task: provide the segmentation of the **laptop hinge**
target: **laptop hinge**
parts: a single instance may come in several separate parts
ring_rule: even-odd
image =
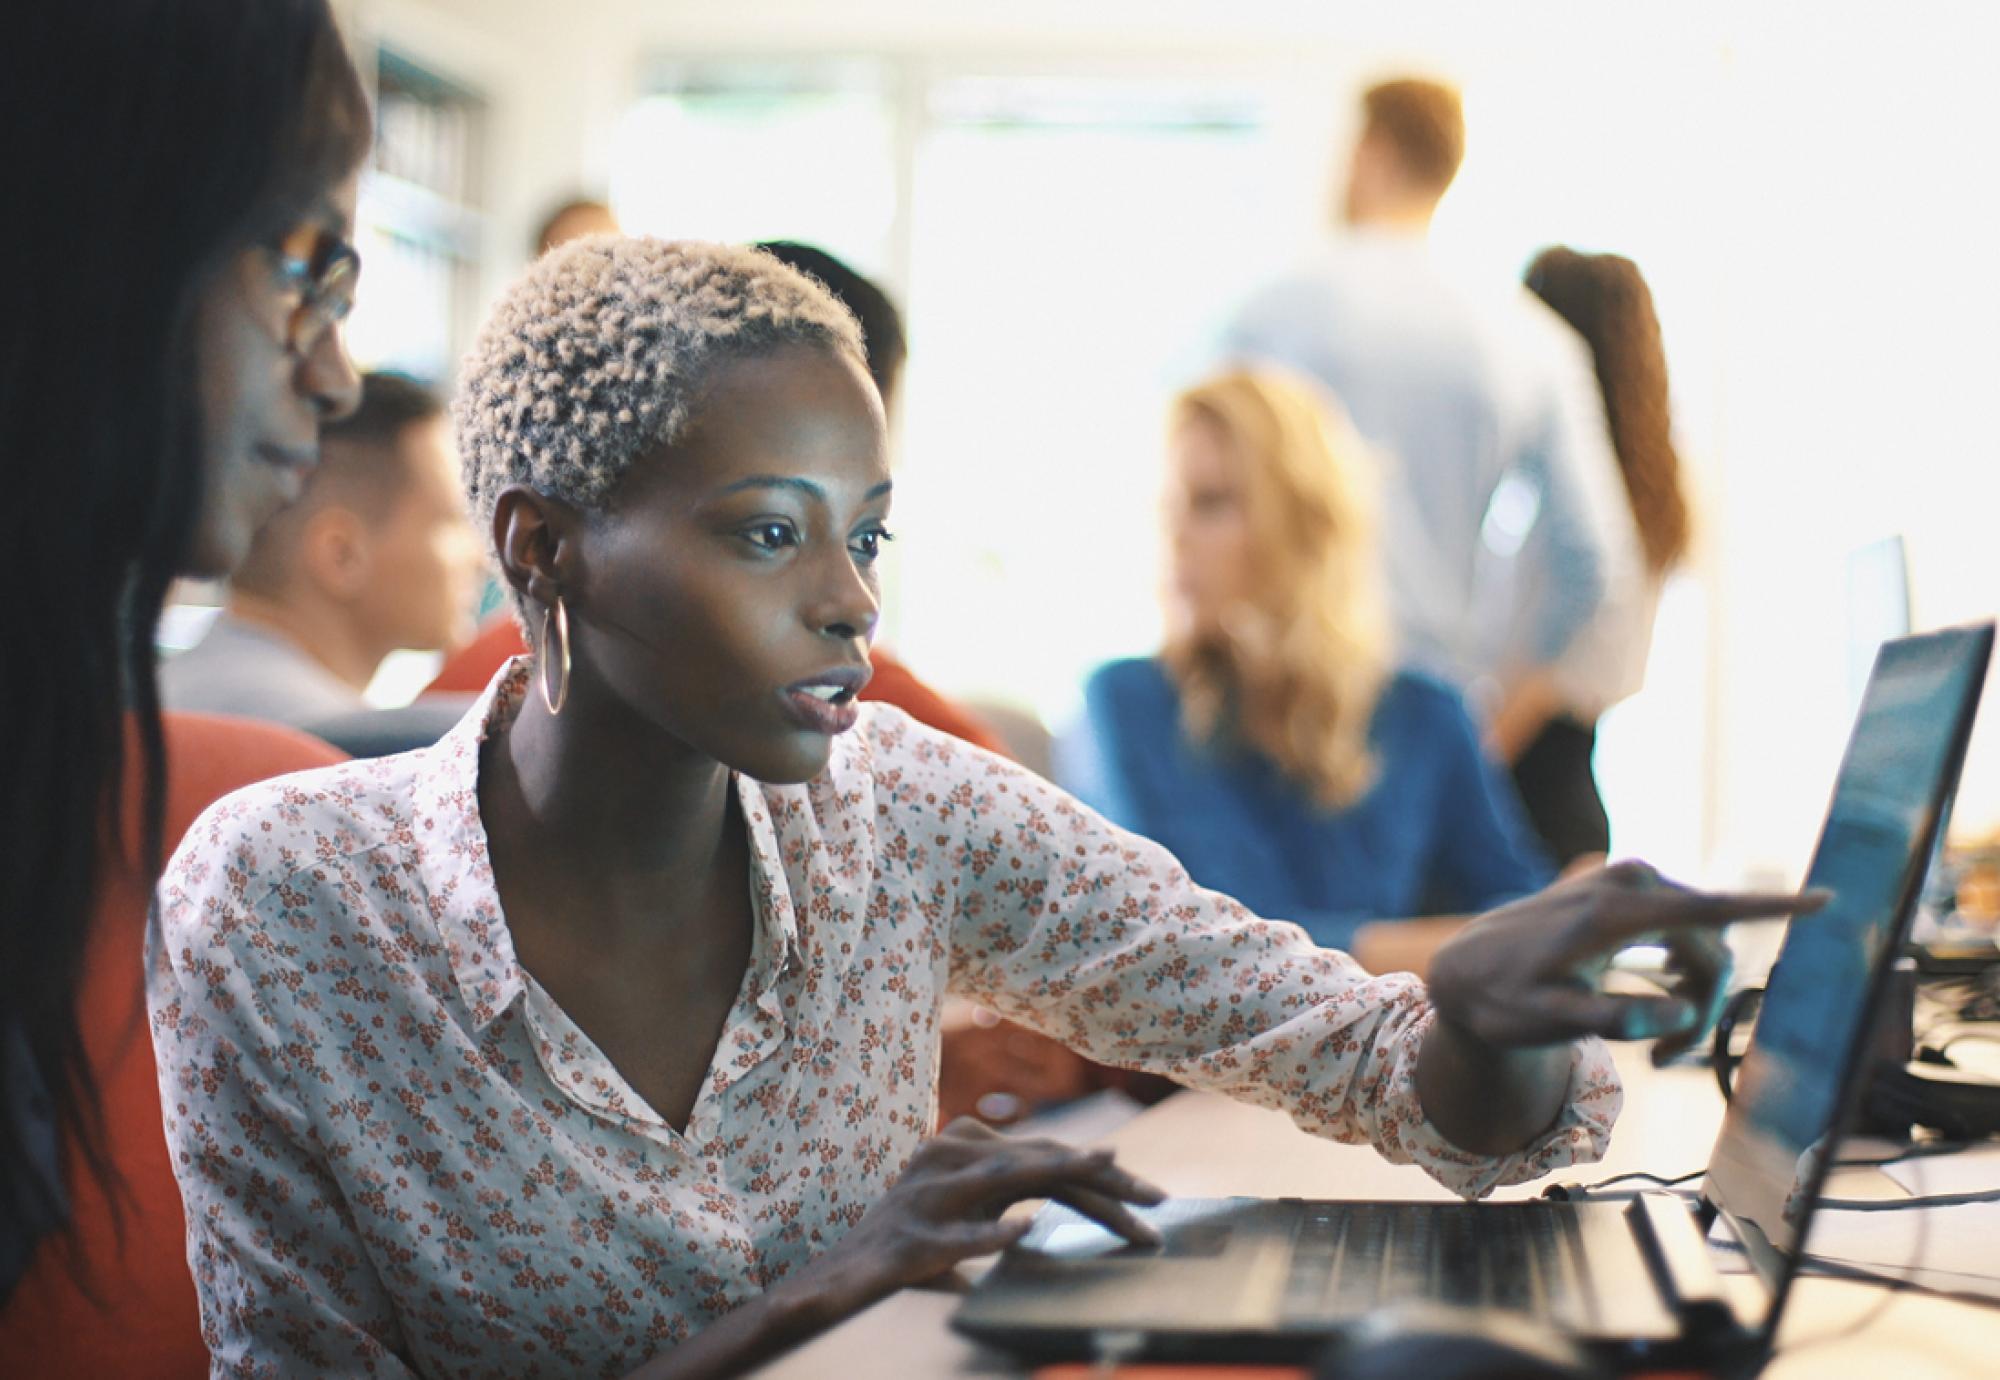
[[[1676,1195],[1655,1192],[1636,1194],[1626,1209],[1626,1218],[1660,1284],[1664,1298],[1690,1331],[1735,1325],[1735,1316],[1724,1295],[1723,1283],[1688,1204]]]

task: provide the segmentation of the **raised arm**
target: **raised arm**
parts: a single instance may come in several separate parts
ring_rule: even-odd
[[[1201,889],[1159,845],[1129,834],[1039,779],[994,765],[972,782],[930,781],[916,773],[900,783],[887,808],[911,811],[907,831],[960,851],[965,859],[950,937],[953,986],[965,994],[1102,1062],[1163,1073],[1180,1081],[1286,1111],[1307,1130],[1342,1140],[1370,1142],[1395,1162],[1417,1162],[1456,1191],[1473,1194],[1600,1153],[1619,1102],[1616,1080],[1601,1045],[1576,1045],[1571,1097],[1535,1140],[1507,1155],[1469,1154],[1426,1122],[1416,1088],[1417,1060],[1435,1018],[1422,984],[1410,976],[1372,977],[1343,954],[1314,947],[1295,925],[1258,919],[1224,896]]]
[[[1371,1144],[1394,1162],[1417,1162],[1453,1190],[1472,1195],[1601,1153],[1621,1095],[1600,1036],[1694,1038],[1712,1016],[1726,966],[1717,934],[1727,920],[1802,908],[1799,896],[1713,897],[1675,886],[1628,864],[1524,899],[1478,920],[1442,951],[1435,996],[1412,976],[1372,977],[1345,955],[1313,947],[1296,925],[1260,920],[1229,899],[1196,886],[1163,848],[1125,832],[1042,780],[991,760],[965,772],[942,760],[933,772],[911,763],[884,786],[877,810],[900,830],[956,857],[957,893],[947,910],[953,988],[1102,1062],[1143,1069],[1286,1111],[1308,1131]],[[1596,985],[1616,950],[1648,937],[1667,941],[1684,976],[1681,993],[1651,1000],[1607,995]]]
[[[1438,1013],[1419,1062],[1418,1083],[1424,1113],[1455,1145],[1498,1155],[1535,1137],[1562,1112],[1569,1076],[1562,1053],[1567,1042],[1597,1036],[1631,1040],[1654,1039],[1654,1062],[1664,1062],[1699,1041],[1720,1014],[1730,964],[1721,931],[1735,921],[1812,911],[1825,902],[1825,893],[1713,894],[1682,887],[1639,862],[1621,862],[1549,888],[1478,918],[1438,952],[1431,964],[1431,994]],[[1638,943],[1660,943],[1669,951],[1670,988],[1661,996],[1606,993],[1599,985],[1614,954]]]

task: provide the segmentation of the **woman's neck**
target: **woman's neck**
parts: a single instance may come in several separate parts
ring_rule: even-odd
[[[724,765],[669,738],[655,725],[582,714],[574,703],[561,715],[551,715],[533,688],[507,732],[488,739],[481,758],[480,801],[490,840],[519,849],[534,872],[560,874],[580,894],[651,892],[658,896],[692,898],[707,895],[715,869],[738,851],[726,834],[732,822],[730,773]]]

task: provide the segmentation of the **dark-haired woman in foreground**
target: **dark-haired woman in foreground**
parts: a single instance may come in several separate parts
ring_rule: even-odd
[[[342,353],[336,324],[352,297],[355,175],[371,138],[365,98],[323,0],[92,0],[91,4],[30,6],[12,17],[0,55],[0,139],[10,206],[0,228],[0,456],[14,501],[5,506],[5,549],[33,584],[0,604],[0,642],[7,650],[0,756],[7,764],[0,859],[0,1372],[183,1375],[207,1370],[186,1277],[150,1071],[138,1004],[141,935],[95,933],[91,919],[112,875],[142,896],[157,867],[165,785],[152,647],[155,621],[176,575],[221,576],[243,555],[257,526],[293,496],[316,458],[318,421],[351,406],[358,381]]]
[[[504,297],[466,364],[457,408],[468,486],[538,650],[502,670],[479,707],[434,749],[272,781],[226,799],[194,826],[170,868],[150,945],[153,1027],[207,1325],[222,1373],[708,1376],[733,1373],[881,1296],[1018,1237],[999,1212],[1024,1197],[1059,1197],[1138,1241],[1151,1233],[1130,1207],[1159,1197],[1101,1155],[954,1126],[931,1138],[939,1007],[948,988],[1104,1060],[1283,1108],[1309,1130],[1372,1144],[1469,1195],[1598,1153],[1620,1096],[1600,1034],[1696,1039],[1720,994],[1722,922],[1792,908],[1797,898],[1701,896],[1628,865],[1524,900],[1478,920],[1436,956],[1432,983],[1381,977],[1191,882],[1170,856],[1002,759],[853,697],[865,679],[891,491],[882,412],[852,319],[810,280],[746,249],[594,238],[546,256]],[[1610,953],[1644,934],[1666,938],[1686,978],[1674,997],[1610,997],[1594,985]]]

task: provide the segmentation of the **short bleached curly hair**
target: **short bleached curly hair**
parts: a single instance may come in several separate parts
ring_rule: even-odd
[[[637,458],[681,440],[694,418],[704,386],[721,365],[795,343],[839,351],[866,371],[862,334],[851,313],[819,283],[762,251],[719,244],[601,235],[570,242],[541,258],[506,291],[481,328],[463,365],[453,411],[465,487],[482,530],[489,528],[498,494],[516,483],[586,509],[599,509]]]

